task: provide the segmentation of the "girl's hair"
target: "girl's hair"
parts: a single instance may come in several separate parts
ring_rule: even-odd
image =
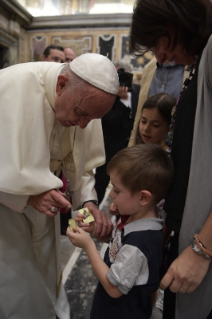
[[[151,192],[154,197],[155,195],[156,202],[164,198],[172,183],[174,174],[174,170],[172,161],[164,150],[160,147],[156,145],[150,144],[143,144],[139,145],[135,145],[131,147],[128,147],[118,152],[111,160],[107,166],[107,173],[110,174],[112,172],[116,173],[119,177],[122,184],[133,194],[134,194],[143,190],[147,190]]]
[[[212,5],[210,0],[137,0],[134,7],[134,11],[132,17],[130,32],[129,49],[130,53],[136,56],[141,56],[151,48],[156,46],[159,38],[163,36],[167,37],[170,45],[170,35],[167,28],[169,24],[173,26],[175,35],[174,39],[173,48],[179,43],[181,43],[183,48],[183,52],[189,55],[195,55],[201,53],[211,33],[211,11]]]
[[[169,126],[171,122],[171,112],[173,107],[176,103],[176,99],[171,95],[166,93],[159,93],[147,99],[142,108],[140,118],[141,118],[143,110],[146,109],[152,109],[157,108],[160,114],[167,123]],[[136,142],[136,144],[140,144],[143,143],[142,139],[139,132],[140,120],[137,127]]]

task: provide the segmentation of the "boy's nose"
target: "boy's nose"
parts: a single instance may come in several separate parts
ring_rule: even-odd
[[[109,194],[109,195],[113,200],[114,198],[112,189]]]

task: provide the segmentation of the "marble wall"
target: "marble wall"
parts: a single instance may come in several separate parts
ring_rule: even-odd
[[[77,56],[87,52],[95,52],[107,55],[112,62],[120,61],[131,66],[132,71],[134,74],[134,82],[140,82],[141,75],[143,68],[153,57],[152,53],[148,53],[143,57],[135,58],[129,54],[128,49],[130,20],[131,16],[122,14],[116,15],[112,14],[102,15],[76,15],[52,17],[41,17],[33,18],[21,5],[17,5],[17,1],[11,0],[10,6],[13,5],[14,10],[14,14],[11,14],[11,8],[6,6],[4,8],[0,6],[0,68],[2,68],[17,63],[22,63],[41,60],[41,56],[46,46],[53,44],[60,45],[64,47],[71,47],[75,51]],[[0,0],[0,5],[7,2]]]
[[[132,71],[134,74],[134,82],[139,82],[143,67],[154,57],[151,53],[147,53],[145,57],[135,58],[129,54],[128,49],[129,35],[128,37],[129,29],[128,27],[120,29],[112,28],[99,29],[93,28],[79,29],[51,30],[39,31],[35,30],[27,32],[26,36],[27,46],[27,61],[37,61],[41,60],[41,56],[46,46],[53,44],[59,45],[65,47],[70,47],[75,51],[77,56],[87,52],[93,52],[102,54],[108,56],[112,62],[120,61],[131,66]]]

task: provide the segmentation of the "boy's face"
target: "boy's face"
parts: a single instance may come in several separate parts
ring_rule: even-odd
[[[141,208],[140,203],[140,192],[133,194],[122,184],[119,177],[115,172],[111,172],[110,177],[113,187],[110,193],[110,195],[112,198],[114,203],[117,207],[118,210],[121,215],[133,215],[139,212],[140,208]]]

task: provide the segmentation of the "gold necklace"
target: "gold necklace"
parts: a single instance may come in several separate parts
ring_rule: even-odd
[[[72,194],[74,192],[70,191],[70,179],[71,166],[71,162],[70,164],[70,168],[68,173],[67,170],[66,171],[64,160],[62,148],[61,136],[59,130],[59,123],[57,119],[56,121],[56,125],[58,137],[59,142],[59,146],[62,160],[62,165],[64,172],[65,170],[66,183],[67,181],[65,193],[68,199]],[[73,154],[75,141],[76,129],[76,125],[75,127],[73,141],[72,158],[73,161]]]

